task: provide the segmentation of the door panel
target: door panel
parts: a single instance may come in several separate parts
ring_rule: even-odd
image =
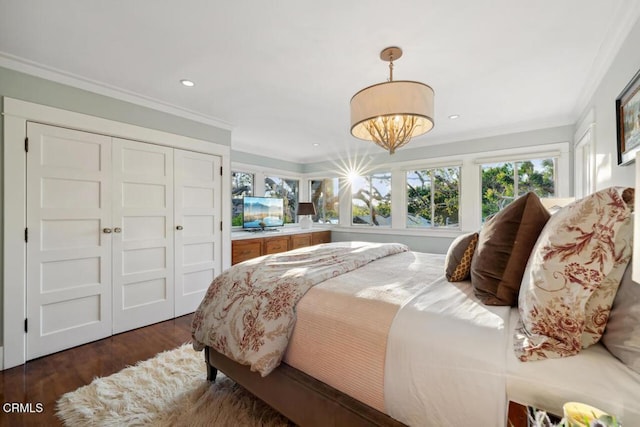
[[[219,157],[175,149],[174,153],[175,199],[175,313],[176,317],[195,311],[213,278],[221,272],[221,234],[219,226],[221,219],[221,184],[220,167],[221,161]]]
[[[139,142],[113,138],[113,213],[114,223],[113,246],[113,316],[114,334],[171,318],[174,312],[174,298],[173,235],[173,149]]]
[[[104,136],[38,124],[29,123],[27,129],[30,147],[27,157],[27,225],[29,232],[27,247],[27,315],[29,326],[27,337],[27,360],[111,335],[111,235],[100,231],[111,226],[110,198],[111,139]]]

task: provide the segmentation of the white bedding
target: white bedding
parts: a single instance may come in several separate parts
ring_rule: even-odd
[[[507,419],[506,377],[506,356],[509,307],[492,307],[483,305],[475,298],[470,282],[449,283],[443,276],[425,284],[424,288],[400,309],[393,322],[388,339],[384,386],[386,411],[389,415],[410,426],[505,426]]]
[[[618,416],[626,426],[640,425],[640,376],[615,359],[600,343],[573,357],[530,362],[518,362],[513,351],[513,332],[518,320],[517,308],[485,306],[474,296],[471,282],[448,283],[442,273],[444,255],[409,252],[391,256],[329,280],[313,289],[330,294],[333,299],[313,299],[310,303],[322,318],[312,318],[308,327],[293,332],[292,344],[296,343],[296,332],[304,339],[296,357],[290,348],[287,362],[411,426],[507,426],[508,401],[534,406],[561,416],[563,402],[576,401],[587,403]],[[376,347],[371,345],[386,337],[371,338],[371,326],[365,320],[376,321],[375,328],[388,330],[385,355],[369,354],[375,348],[384,349],[384,340]],[[346,319],[336,307],[331,318],[316,306],[324,304],[333,307],[347,295],[351,296],[343,302],[353,307]],[[370,309],[393,310],[394,304],[402,304],[395,315],[384,321]],[[362,301],[373,299],[386,306],[358,306],[354,297]],[[321,319],[323,327],[315,334],[311,333]],[[312,297],[314,292],[309,292],[300,303]]]
[[[640,426],[640,374],[633,371],[613,356],[600,344],[582,350],[579,354],[566,358],[527,362],[520,362],[515,356],[512,350],[513,338],[513,330],[517,324],[519,314],[516,309],[512,309],[509,333],[509,346],[507,354],[507,394],[510,400],[542,409],[562,416],[562,402],[575,401],[586,403],[618,417],[624,426]]]
[[[513,351],[513,332],[518,323],[519,316],[516,308],[486,306],[478,301],[469,282],[450,283],[442,276],[427,286],[404,305],[397,313],[390,330],[387,345],[384,386],[386,413],[410,426],[469,426],[507,426],[507,403],[512,401],[562,415],[563,402],[582,402],[616,415],[624,426],[640,426],[640,374],[634,372],[613,356],[599,343],[570,357],[520,363]]]
[[[343,275],[331,278],[317,286],[300,300],[300,306],[309,305],[311,318],[305,319],[301,310],[299,329],[294,331],[285,360],[292,365],[410,426],[507,426],[508,401],[534,406],[561,415],[563,402],[578,401],[586,403],[618,416],[626,427],[640,424],[640,376],[613,357],[600,343],[572,357],[529,362],[518,362],[513,351],[513,331],[519,322],[517,309],[484,305],[475,297],[470,281],[454,283],[445,280],[443,268],[445,255],[403,252],[373,262]],[[296,336],[300,345],[295,350]]]
[[[386,413],[410,426],[507,426],[508,401],[536,407],[561,416],[563,402],[576,401],[586,403],[617,416],[624,426],[640,426],[640,375],[630,369],[612,355],[600,344],[585,349],[576,356],[539,361],[521,362],[516,358],[513,349],[513,332],[518,323],[519,314],[516,308],[486,306],[475,298],[470,282],[449,283],[442,276],[428,285],[400,308],[393,321],[388,338],[385,368],[384,389]]]

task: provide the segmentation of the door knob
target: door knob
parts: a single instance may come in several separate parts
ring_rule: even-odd
[[[110,228],[103,228],[103,232],[107,234],[108,234],[112,233],[112,229]]]
[[[119,227],[117,227],[113,229],[114,233],[119,233],[123,230]]]
[[[176,230],[183,230],[183,226],[179,225],[177,227],[176,225]]]

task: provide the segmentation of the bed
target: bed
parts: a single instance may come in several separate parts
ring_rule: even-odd
[[[569,357],[523,362],[515,355],[515,338],[523,323],[517,306],[488,304],[469,278],[453,282],[445,266],[450,265],[451,251],[446,255],[413,252],[403,245],[344,242],[320,245],[254,259],[233,267],[226,273],[228,290],[215,281],[194,317],[194,346],[205,351],[209,378],[213,380],[218,369],[299,425],[479,425],[506,426],[509,400],[560,414],[565,401],[583,401],[618,416],[625,425],[640,425],[640,375],[614,356],[599,342]],[[282,280],[275,286],[274,278],[287,278],[286,284],[299,275],[302,291],[295,299],[285,292],[264,300],[250,300],[243,283],[262,296],[270,289],[281,288]],[[279,323],[258,322],[259,314],[283,309],[283,294],[294,301],[291,318]],[[248,351],[266,337],[277,337],[258,352]],[[245,310],[232,315],[230,300],[246,303]],[[475,258],[484,243],[482,238],[471,251]],[[236,348],[226,342],[233,337],[244,345]],[[531,214],[530,201],[520,209]],[[463,247],[468,256],[470,246]]]

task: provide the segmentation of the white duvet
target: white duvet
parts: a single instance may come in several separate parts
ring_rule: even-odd
[[[432,281],[400,308],[391,326],[387,343],[384,384],[385,413],[410,426],[507,426],[508,401],[536,407],[561,416],[563,403],[573,401],[587,403],[617,416],[624,426],[640,426],[640,376],[614,357],[599,343],[571,357],[521,363],[515,356],[513,350],[513,331],[518,322],[518,314],[515,308],[486,306],[478,301],[469,282],[449,283],[443,276]]]
[[[475,299],[470,282],[450,283],[442,277],[434,281],[426,281],[427,285],[400,309],[394,320],[388,337],[385,368],[384,391],[386,411],[392,417],[410,426],[505,426],[507,419],[506,375],[506,354],[508,339],[510,307],[487,307]]]

